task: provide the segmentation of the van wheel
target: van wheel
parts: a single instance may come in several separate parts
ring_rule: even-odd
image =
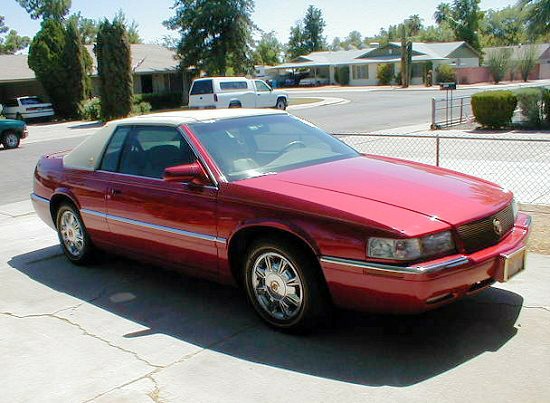
[[[18,135],[15,132],[11,131],[6,131],[2,137],[2,143],[6,149],[14,149],[18,147],[20,143],[20,139]]]
[[[283,98],[279,98],[277,101],[275,108],[279,110],[286,110],[287,106],[287,103],[285,99]]]

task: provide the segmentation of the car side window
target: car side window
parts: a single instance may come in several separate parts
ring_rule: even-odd
[[[256,80],[255,82],[256,88],[258,92],[269,92],[270,90],[269,86],[262,81],[260,80]]]
[[[106,171],[114,172],[117,171],[120,154],[121,149],[128,134],[131,130],[131,126],[122,126],[117,128],[112,136],[108,146],[104,154],[100,169]]]
[[[154,178],[162,178],[164,171],[168,167],[191,163],[196,161],[196,157],[187,142],[175,128],[166,127],[144,126],[134,128],[125,142],[122,150],[118,172],[133,175]]]

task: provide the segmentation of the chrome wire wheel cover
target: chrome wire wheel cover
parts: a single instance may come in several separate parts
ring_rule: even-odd
[[[64,245],[68,252],[73,256],[77,257],[81,255],[84,247],[84,237],[82,228],[78,219],[72,211],[66,211],[61,215],[60,226],[60,231]]]
[[[283,256],[273,252],[265,253],[258,257],[254,263],[252,274],[252,285],[256,299],[265,312],[275,319],[282,320],[288,320],[293,318],[299,313],[303,303],[303,288],[302,283],[297,271],[290,262]]]

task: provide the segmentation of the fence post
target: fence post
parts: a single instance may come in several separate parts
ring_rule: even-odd
[[[436,98],[432,97],[432,120],[431,129],[433,130],[437,129],[436,122]]]
[[[438,133],[436,136],[436,166],[439,167],[440,165],[440,138]]]

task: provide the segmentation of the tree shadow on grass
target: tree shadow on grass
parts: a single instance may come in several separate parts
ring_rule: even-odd
[[[262,324],[245,302],[239,290],[183,276],[176,273],[108,255],[95,265],[87,267],[75,267],[60,256],[59,247],[50,247],[14,257],[9,262],[10,266],[48,287],[60,292],[65,293],[148,328],[147,330],[120,336],[132,338],[158,333],[168,335],[186,342],[244,360],[329,379],[369,386],[407,386],[424,381],[454,368],[483,353],[497,351],[516,334],[515,322],[520,312],[523,300],[519,295],[493,287],[477,297],[470,297],[438,310],[415,316],[366,315],[352,312],[340,311],[332,323],[306,336],[293,336],[271,330]],[[122,302],[113,296],[122,294],[133,297]]]

